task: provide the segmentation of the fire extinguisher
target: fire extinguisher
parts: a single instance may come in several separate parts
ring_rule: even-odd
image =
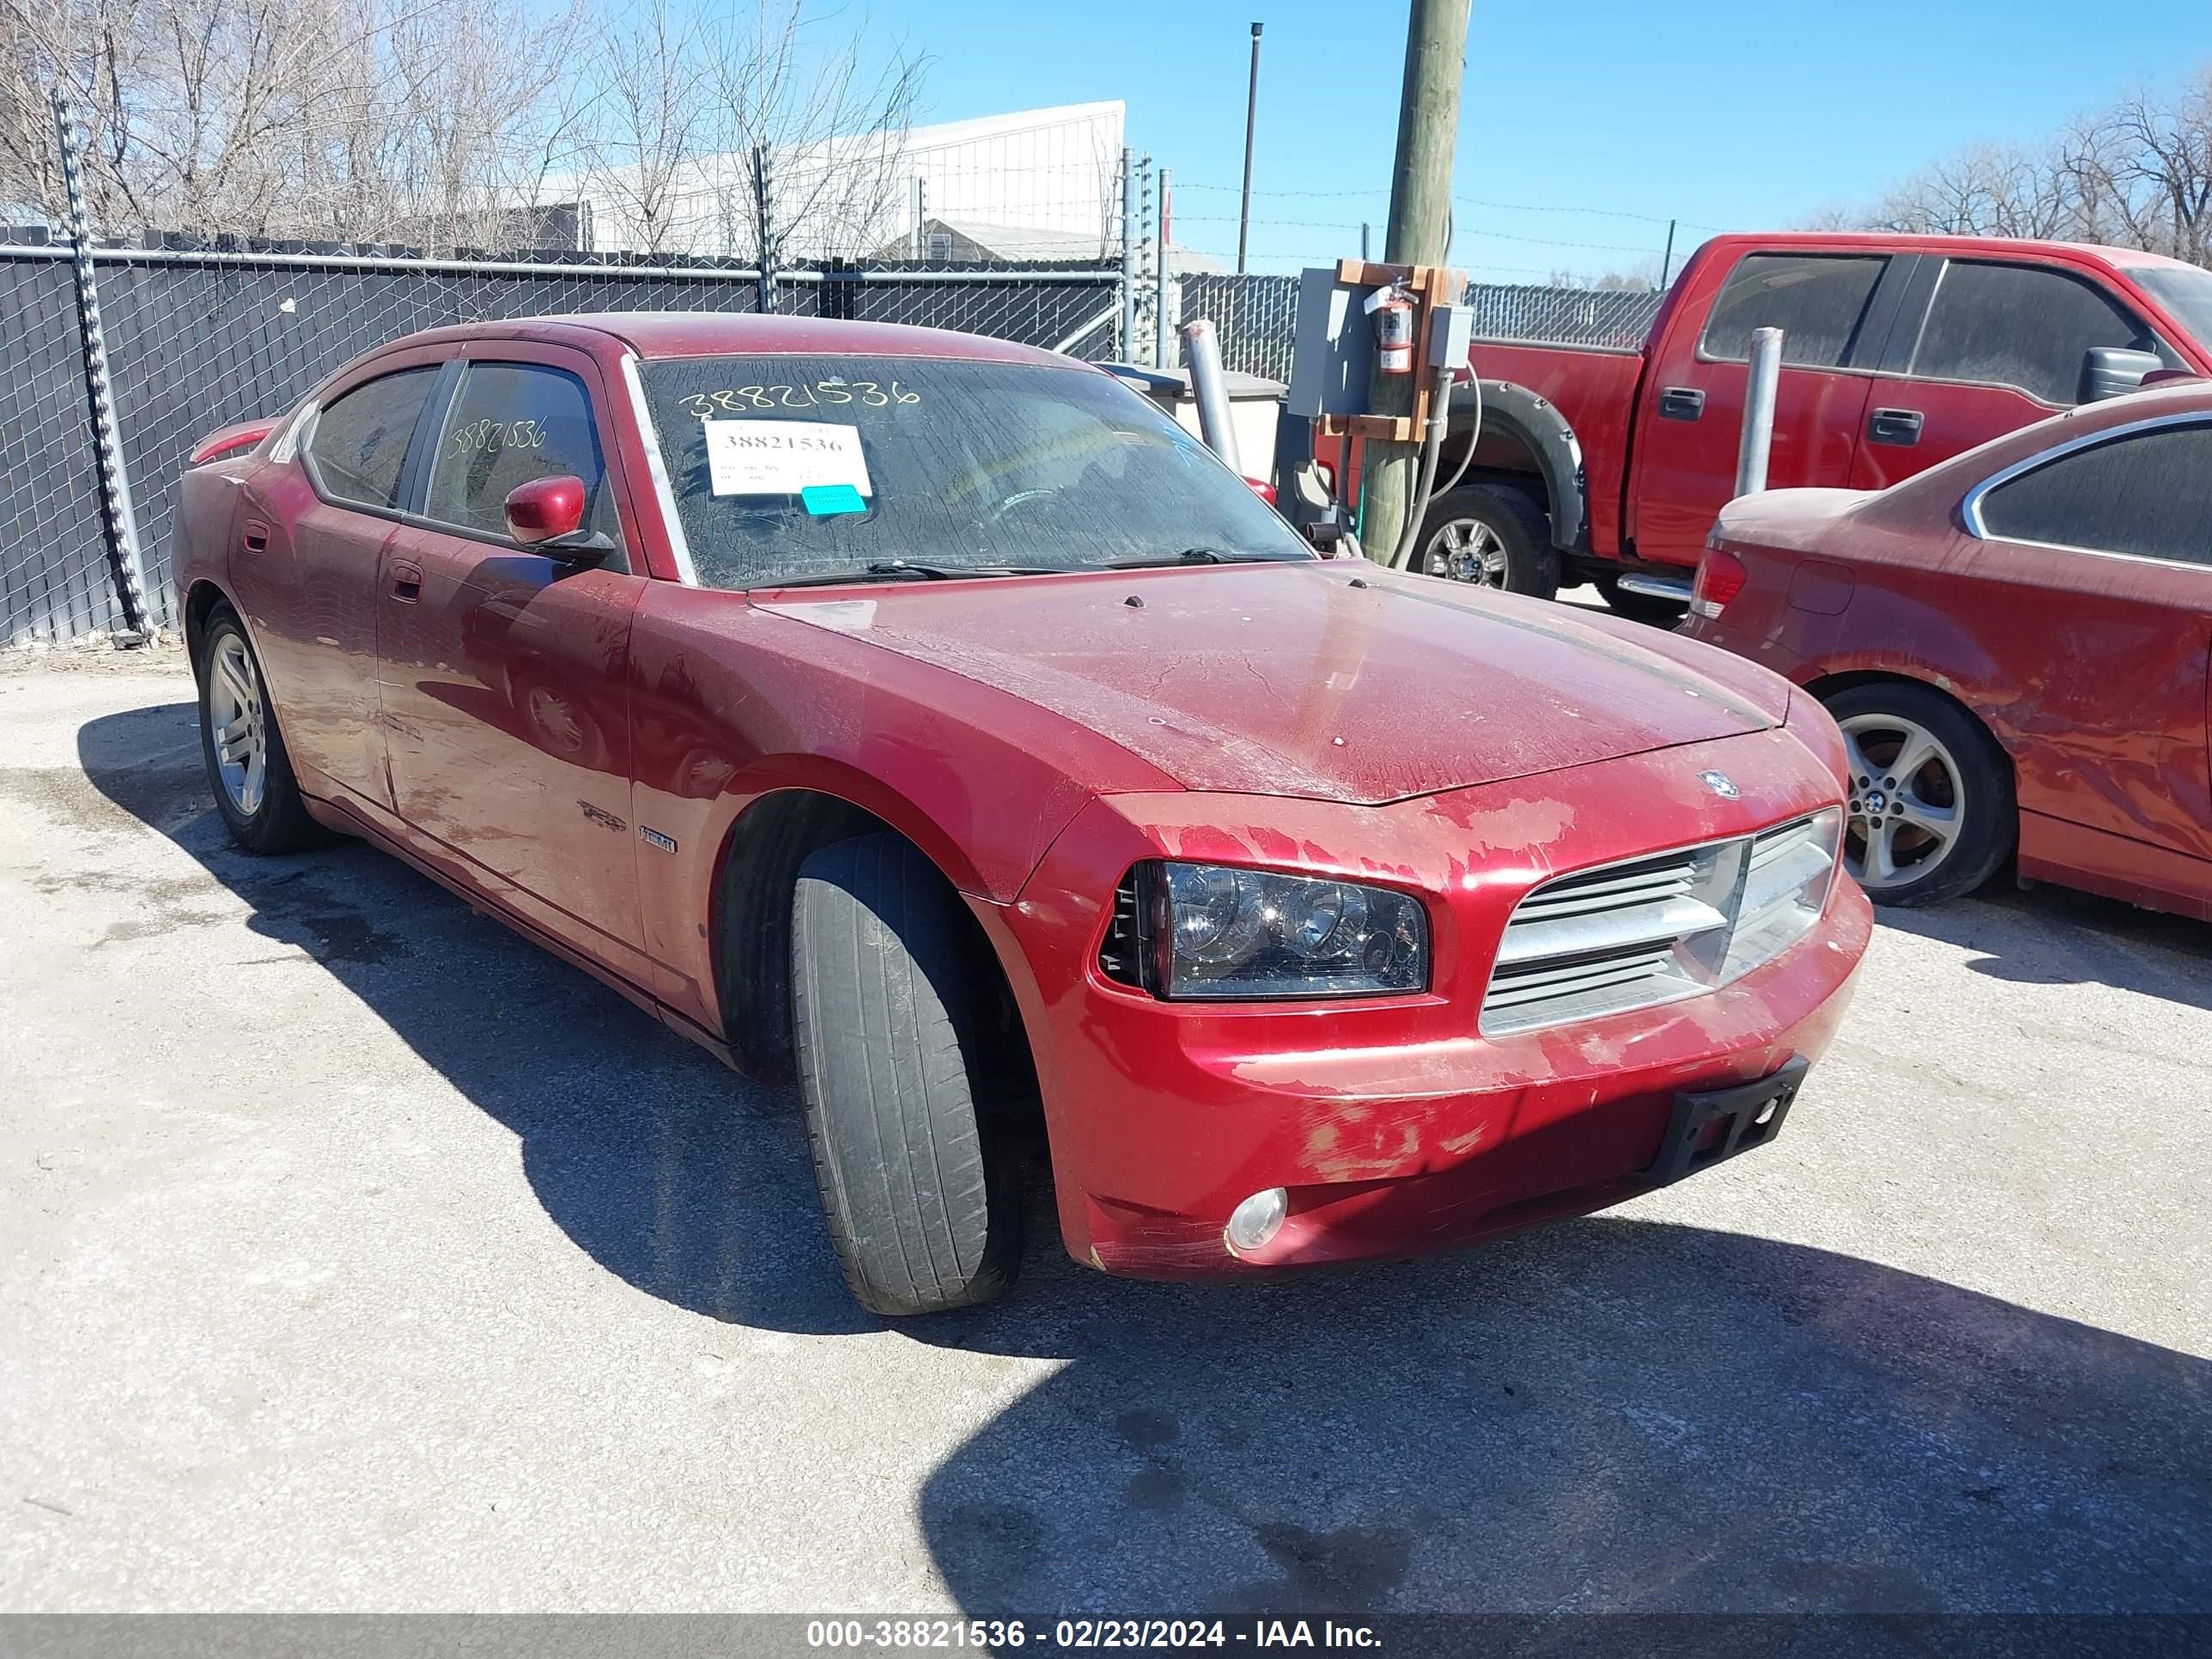
[[[1363,306],[1371,320],[1378,354],[1378,370],[1384,374],[1410,374],[1413,372],[1415,305],[1410,295],[1401,286],[1394,284],[1376,289]]]

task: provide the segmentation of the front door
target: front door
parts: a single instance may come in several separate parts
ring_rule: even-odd
[[[1733,496],[1745,403],[1751,333],[1756,327],[1779,326],[1785,334],[1767,478],[1768,488],[1847,485],[1870,386],[1863,367],[1875,362],[1881,344],[1876,296],[1890,260],[1881,254],[1753,253],[1740,260],[1715,298],[1698,339],[1670,348],[1649,367],[1636,423],[1630,532],[1641,558],[1679,564],[1696,563],[1720,508]]]
[[[630,573],[615,496],[621,484],[600,443],[595,412],[605,398],[593,364],[581,355],[517,342],[471,345],[422,468],[419,514],[386,549],[378,654],[396,810],[412,828],[471,867],[466,872],[556,938],[642,985],[653,982],[641,951],[635,830],[630,822],[629,634],[647,579]],[[507,492],[529,480],[565,473],[582,478],[588,492],[585,528],[605,534],[613,550],[578,562],[531,550],[507,537],[503,507]]]

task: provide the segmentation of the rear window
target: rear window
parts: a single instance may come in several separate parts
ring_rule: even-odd
[[[366,382],[343,394],[318,413],[303,449],[313,476],[321,493],[336,501],[383,509],[397,507],[400,479],[414,427],[439,370],[434,365],[406,369]]]
[[[2076,403],[2087,352],[2094,346],[2155,350],[2159,343],[2145,325],[2097,288],[2075,276],[2051,269],[2005,263],[1951,261],[1942,276],[1909,367],[1911,375],[2014,386],[2049,404],[2064,406]]]
[[[670,359],[642,364],[641,377],[699,580],[732,589],[852,572],[877,562],[1079,568],[1206,547],[1222,554],[1299,559],[1313,556],[1283,520],[1194,436],[1109,375],[1077,368],[906,358],[794,356]]]
[[[1978,507],[1984,528],[1991,537],[2202,565],[2212,560],[2212,424],[2178,424],[2136,432],[2063,455],[1989,490]]]
[[[1791,366],[1834,368],[1854,362],[1869,307],[1887,262],[1884,256],[1752,254],[1747,255],[1735,267],[1710,312],[1701,348],[1707,357],[1726,361],[1747,361],[1752,331],[1769,325],[1784,329],[1783,362]]]

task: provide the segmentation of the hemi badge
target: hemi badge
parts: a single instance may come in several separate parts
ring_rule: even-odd
[[[639,835],[650,844],[665,852],[674,853],[678,851],[678,842],[673,839],[654,830],[641,824],[639,828]]]

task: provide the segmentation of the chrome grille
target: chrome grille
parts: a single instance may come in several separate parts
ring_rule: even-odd
[[[1832,810],[1759,832],[1559,877],[1533,890],[1517,904],[1501,939],[1480,1020],[1484,1036],[1498,1036],[1663,1003],[1715,988],[1770,959],[1804,932],[1820,913],[1834,867],[1841,816]]]

